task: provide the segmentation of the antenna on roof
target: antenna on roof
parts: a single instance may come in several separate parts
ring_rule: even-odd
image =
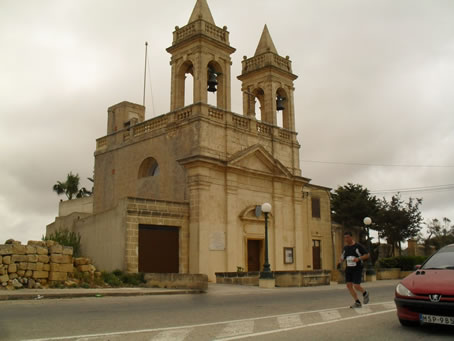
[[[147,64],[147,52],[148,42],[145,42],[145,63],[144,78],[144,82],[143,99],[143,106],[145,106],[145,96],[146,80]]]

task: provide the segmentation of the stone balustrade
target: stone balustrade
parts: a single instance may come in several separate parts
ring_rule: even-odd
[[[203,20],[198,20],[183,27],[175,27],[175,30],[173,34],[173,45],[177,44],[189,38],[189,37],[202,34],[216,40],[229,45],[229,32],[227,31],[227,27],[222,28],[222,29],[210,23]]]
[[[296,133],[280,127],[274,126],[266,122],[258,121],[253,118],[222,110],[203,103],[197,103],[137,124],[133,126],[103,137],[97,139],[96,152],[103,152],[109,147],[131,141],[135,139],[142,138],[148,134],[154,134],[159,133],[161,129],[168,130],[174,129],[175,125],[194,118],[203,118],[221,123],[238,128],[252,135],[264,136],[278,140],[285,143],[296,141]]]
[[[287,72],[292,72],[292,67],[291,62],[289,58],[284,58],[272,52],[268,52],[257,56],[254,56],[248,59],[244,59],[242,62],[242,73],[252,72],[256,70],[261,69],[267,66],[273,66]]]

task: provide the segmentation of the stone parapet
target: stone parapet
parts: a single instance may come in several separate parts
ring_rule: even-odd
[[[275,67],[285,72],[292,73],[292,65],[290,60],[288,57],[284,58],[276,54],[271,52],[266,52],[268,53],[261,54],[257,56],[254,56],[248,59],[244,59],[242,62],[242,74],[250,72],[261,69],[268,66]]]
[[[275,287],[302,287],[324,285],[330,285],[331,271],[327,270],[315,270],[313,271],[276,271],[272,272],[275,279]],[[216,272],[216,283],[227,284],[250,285],[257,286],[259,283],[260,272]]]
[[[149,273],[144,276],[146,282],[146,286],[149,287],[170,288],[179,289],[188,289],[204,291],[208,290],[208,276],[204,274],[191,274],[169,273]]]
[[[378,268],[376,276],[377,280],[382,280],[399,279],[403,279],[415,271],[404,271],[399,268]]]
[[[228,45],[229,45],[229,33],[226,27],[222,28],[222,29],[204,20],[197,20],[197,21],[190,23],[182,28],[176,27],[173,33],[173,45],[175,45],[190,38],[194,36],[198,36],[202,35]]]
[[[204,103],[196,103],[191,105],[151,119],[139,123],[131,127],[123,129],[108,135],[97,140],[96,153],[102,153],[111,148],[117,148],[125,143],[131,143],[174,130],[176,125],[182,124],[186,124],[190,121],[203,119],[225,125],[225,126],[239,129],[238,133],[246,132],[252,136],[261,137],[267,137],[283,144],[297,143],[296,138],[297,133],[262,121],[257,121],[253,118],[236,114],[232,112],[213,107]]]

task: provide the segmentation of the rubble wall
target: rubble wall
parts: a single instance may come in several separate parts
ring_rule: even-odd
[[[12,241],[11,243],[0,245],[0,288],[5,288],[9,289],[18,288],[41,288],[55,281],[66,281],[73,272],[74,268],[73,261],[73,247],[63,246],[54,241],[49,240],[47,241],[29,241],[26,246],[17,241]]]

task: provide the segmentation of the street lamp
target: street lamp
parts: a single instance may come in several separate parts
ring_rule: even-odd
[[[370,237],[369,226],[372,222],[372,219],[370,217],[366,217],[363,219],[363,223],[365,224],[367,235],[368,244],[369,252],[370,253],[371,251],[370,246],[371,248],[370,241]],[[369,258],[370,260],[370,257]]]
[[[366,276],[369,275],[375,275],[375,271],[373,270],[371,258],[372,254],[372,248],[370,238],[370,230],[369,226],[371,225],[372,221],[373,220],[369,217],[365,217],[363,220],[364,225],[365,224],[367,235],[368,245],[369,253],[369,257],[367,261],[366,272]]]
[[[265,218],[265,261],[263,269],[263,272],[260,273],[260,278],[263,279],[272,279],[273,275],[271,271],[268,256],[268,215],[271,211],[272,206],[268,203],[265,203],[261,205],[261,209],[264,214]]]

